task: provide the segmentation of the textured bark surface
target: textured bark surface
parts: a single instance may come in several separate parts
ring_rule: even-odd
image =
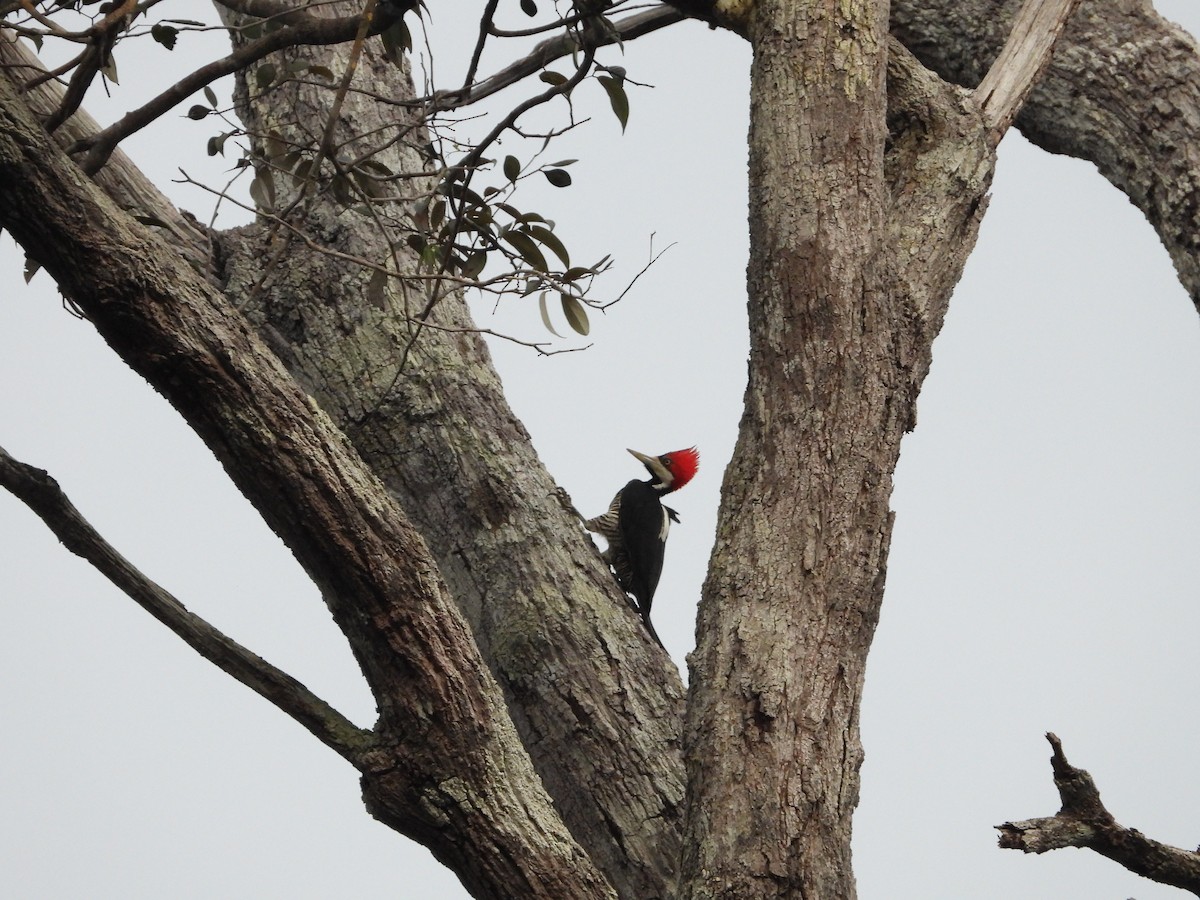
[[[264,223],[221,239],[224,291],[261,330],[291,372],[343,430],[422,534],[503,691],[519,733],[568,827],[624,897],[665,897],[678,855],[683,777],[679,739],[684,695],[678,672],[664,651],[650,640],[583,529],[580,517],[540,463],[527,432],[507,404],[498,375],[461,295],[443,295],[421,324],[414,320],[429,302],[420,282],[394,279],[382,295],[368,289],[373,271],[281,236]],[[395,172],[421,172],[427,167],[418,151],[428,140],[408,112],[350,91],[333,134],[344,159],[368,152]],[[325,249],[413,274],[416,267],[400,231],[384,231],[348,213],[328,192],[301,204],[289,223]],[[260,99],[247,92],[244,78],[238,93],[239,113],[253,134],[275,133],[291,145],[310,146],[327,121],[332,92],[321,85],[287,85]],[[354,86],[388,97],[412,97],[409,75],[381,57],[377,41],[365,44]],[[343,73],[349,48],[308,48],[287,54]],[[385,226],[407,225],[411,204],[398,204],[379,213]],[[276,179],[279,209],[296,199],[289,179]],[[411,197],[432,187],[428,178],[403,189]]]
[[[1070,22],[1051,65],[1018,118],[1017,126],[1030,140],[1049,151],[1089,160],[1147,216],[1169,252],[1184,286],[1200,306],[1200,162],[1194,148],[1200,125],[1200,81],[1196,43],[1190,35],[1158,15],[1148,0],[1085,0]],[[998,53],[1019,4],[1018,0],[968,0],[964,2],[897,0],[892,5],[893,32],[930,68],[960,85],[975,86]]]
[[[1183,850],[1152,839],[1135,829],[1121,826],[1103,804],[1095,781],[1089,773],[1069,764],[1057,735],[1049,732],[1046,736],[1053,749],[1051,761],[1055,785],[1063,805],[1055,816],[1005,823],[998,827],[1000,847],[1038,854],[1067,847],[1087,848],[1116,862],[1138,875],[1160,883],[1184,889],[1200,897],[1200,851]]]
[[[877,618],[890,528],[890,472],[908,412],[892,400],[895,305],[884,284],[886,2],[857,4],[833,14],[825,4],[771,0],[756,4],[749,30],[754,56],[751,79],[749,289],[751,364],[738,444],[723,484],[721,520],[699,613],[698,648],[692,656],[686,738],[688,776],[683,897],[851,897],[850,818],[857,801],[861,748],[856,720],[865,658]]]
[[[814,22],[790,7],[749,30],[756,47],[751,132],[751,368],[739,443],[723,486],[721,522],[700,609],[700,644],[692,660],[685,748],[689,775],[683,871],[684,897],[855,897],[849,844],[862,754],[857,720],[866,660],[882,597],[892,520],[888,503],[901,437],[915,423],[915,403],[953,289],[977,236],[995,160],[996,123],[1010,118],[1004,108],[983,113],[983,100],[936,79],[870,17],[796,35],[792,23]],[[811,53],[836,77],[822,81],[796,58]],[[881,68],[886,61],[888,91],[885,130]],[[849,47],[846,35],[862,38],[862,46]]]
[[[460,298],[447,295],[416,325],[425,295],[398,280],[376,291],[369,263],[412,275],[408,252],[322,194],[299,205],[288,224],[333,256],[263,224],[218,237],[219,254],[120,157],[97,178],[112,195],[166,223],[171,250],[104,203],[19,114],[24,100],[0,94],[0,220],[88,312],[118,352],[173,400],[319,582],[382,702],[375,743],[353,751],[371,812],[431,847],[479,897],[604,896],[671,897],[680,844],[682,687],[668,659],[650,642],[504,401],[498,379]],[[735,467],[726,475],[721,523],[701,613],[687,733],[690,781],[683,897],[853,897],[849,830],[862,755],[857,718],[866,653],[879,611],[890,531],[891,474],[952,288],[974,241],[994,158],[973,98],[931,76],[895,41],[885,48],[884,4],[724,3],[718,18],[755,42],[752,149],[751,376]],[[1147,213],[1173,254],[1185,284],[1200,298],[1196,246],[1197,58],[1193,44],[1140,2],[1086,3],[1048,80],[1018,124],[1046,147],[1090,158]],[[965,84],[976,84],[1007,33],[1012,2],[898,3],[892,5],[892,29],[926,61]],[[402,135],[379,156],[394,171],[419,171],[419,138],[405,112],[351,92],[334,131],[348,157]],[[311,146],[325,126],[331,91],[293,84],[240,102],[253,132]],[[391,98],[411,97],[410,81],[367,45],[356,84]],[[284,54],[344,71],[346,47]],[[507,704],[507,713],[448,597],[459,605]],[[87,132],[80,115],[59,130],[63,140]],[[277,206],[287,205],[290,182],[279,178]],[[402,224],[408,204],[382,211]],[[342,426],[369,473],[328,419]],[[518,733],[554,805],[530,770]]]
[[[611,889],[561,823],[507,717],[502,698],[450,598],[421,537],[319,408],[300,390],[239,314],[180,258],[121,211],[54,148],[7,82],[0,79],[0,224],[39,259],[61,288],[86,313],[112,348],[170,401],[215,453],[232,479],[297,556],[322,590],[335,620],[346,634],[380,707],[376,747],[357,753],[368,803],[395,828],[418,836],[480,895],[511,898],[610,897]]]

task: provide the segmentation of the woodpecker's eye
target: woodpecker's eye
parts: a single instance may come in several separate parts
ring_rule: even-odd
[[[666,467],[671,467],[674,461],[669,458],[665,457],[661,459],[661,460]]]

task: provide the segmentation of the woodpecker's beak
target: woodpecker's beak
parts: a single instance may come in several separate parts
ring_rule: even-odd
[[[655,479],[662,484],[668,486],[674,481],[674,476],[658,457],[646,455],[632,449],[627,448],[629,453],[641,462]]]

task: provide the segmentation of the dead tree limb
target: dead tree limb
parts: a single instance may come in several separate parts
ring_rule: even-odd
[[[1120,825],[1102,803],[1096,783],[1088,772],[1071,766],[1064,755],[1061,742],[1052,732],[1045,735],[1054,750],[1051,759],[1054,781],[1062,801],[1062,808],[1055,816],[1005,823],[998,827],[1000,847],[1038,854],[1065,847],[1088,848],[1120,864],[1135,874],[1160,883],[1180,888],[1200,896],[1200,852],[1182,850],[1151,839],[1134,829]]]

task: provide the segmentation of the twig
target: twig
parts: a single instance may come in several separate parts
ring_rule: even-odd
[[[321,19],[308,16],[242,46],[227,56],[199,68],[139,108],[128,113],[118,121],[84,141],[80,141],[70,148],[71,153],[89,151],[80,166],[91,175],[103,166],[119,142],[149,124],[194,93],[221,77],[246,67],[278,50],[299,45],[327,45],[353,40],[359,32],[362,17],[356,14],[335,19]],[[396,20],[390,12],[375,16],[368,30],[369,35],[379,34]]]
[[[663,255],[675,245],[675,241],[656,254],[653,252],[653,232],[651,235],[651,257],[648,261],[638,273],[636,273],[621,293],[613,300],[604,304],[598,305],[597,308],[603,311],[614,305],[622,300],[634,286],[641,276],[645,274],[658,260]]]
[[[484,48],[488,37],[491,32],[493,19],[500,0],[488,0],[480,24],[478,40],[474,49],[461,90],[464,94],[469,92],[471,86],[475,79]]]

